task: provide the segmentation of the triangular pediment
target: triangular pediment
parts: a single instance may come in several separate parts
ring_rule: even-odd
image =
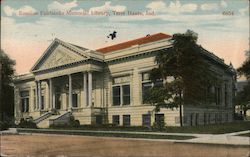
[[[82,51],[83,50],[77,48],[70,44],[60,41],[57,38],[48,48],[44,53],[42,56],[33,67],[31,70],[32,71],[37,71],[49,69],[62,66],[65,65],[71,64],[77,62],[88,59],[90,57]]]

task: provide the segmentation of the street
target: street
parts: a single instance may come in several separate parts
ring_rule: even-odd
[[[65,157],[73,156],[88,157],[215,157],[248,157],[250,152],[249,148],[246,146],[239,146],[219,145],[205,144],[177,143],[166,141],[148,140],[128,139],[105,137],[76,136],[66,135],[47,135],[38,134],[34,135],[3,135],[2,138],[1,144],[2,155],[19,156],[47,156],[52,157],[56,156]]]

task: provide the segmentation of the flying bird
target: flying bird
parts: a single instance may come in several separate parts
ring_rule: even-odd
[[[109,38],[111,38],[113,40],[115,37],[116,39],[116,33],[118,32],[114,31],[112,31],[114,32],[110,34],[106,37]]]

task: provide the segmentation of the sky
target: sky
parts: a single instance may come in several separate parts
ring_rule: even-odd
[[[239,67],[245,59],[245,51],[249,49],[250,40],[249,35],[249,0],[243,0],[164,0],[160,1],[138,0],[108,1],[98,0],[94,1],[86,0],[59,0],[55,1],[51,0],[1,0],[1,47],[12,59],[16,60],[16,74],[21,74],[28,73],[38,59],[55,38],[81,46],[93,50],[129,40],[134,39],[161,32],[172,35],[176,33],[185,33],[188,29],[192,30],[198,34],[198,43],[208,50],[224,60],[226,64],[232,63],[235,68]],[[117,31],[117,38],[112,40],[106,36],[114,31]]]

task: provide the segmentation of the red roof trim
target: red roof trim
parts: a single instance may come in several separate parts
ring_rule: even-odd
[[[173,36],[166,34],[162,33],[159,33],[155,34],[148,36],[132,40],[125,42],[110,46],[98,49],[96,51],[103,53],[106,53],[119,50],[124,49],[130,47],[134,45],[140,45],[156,41],[172,37]]]

